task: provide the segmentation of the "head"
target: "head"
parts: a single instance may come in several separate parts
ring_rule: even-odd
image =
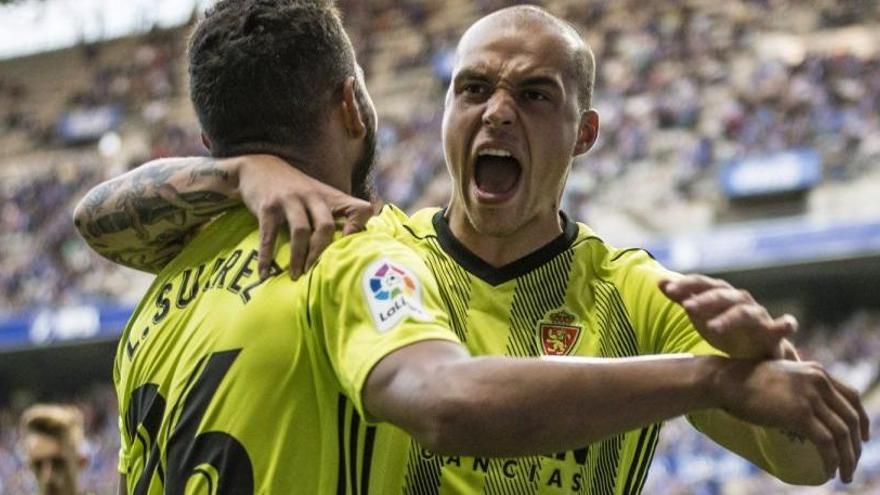
[[[526,226],[552,222],[558,227],[558,210],[563,189],[574,157],[589,150],[597,139],[598,115],[591,107],[594,72],[594,59],[591,50],[571,25],[539,8],[531,6],[517,6],[498,11],[479,20],[466,31],[458,45],[452,83],[447,94],[443,127],[443,140],[447,163],[454,183],[449,215],[464,215],[468,225],[479,234],[503,237],[523,233]]]
[[[345,32],[338,12],[330,0],[221,0],[204,15],[191,36],[188,55],[191,99],[203,130],[203,137],[213,156],[222,157],[253,153],[274,154],[290,161],[314,176],[342,190],[364,196],[375,151],[376,115],[351,43]]]
[[[70,495],[78,493],[78,474],[87,467],[87,459],[84,454],[83,419],[81,413],[73,407],[57,405],[36,405],[25,411],[21,421],[24,448],[28,463],[38,483],[42,495]]]

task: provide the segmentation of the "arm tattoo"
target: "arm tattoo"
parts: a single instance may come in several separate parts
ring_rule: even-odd
[[[192,185],[196,183],[200,177],[215,177],[223,181],[229,181],[230,177],[228,171],[220,170],[213,166],[213,162],[207,162],[193,167],[189,177],[188,185]]]
[[[231,194],[235,188],[229,172],[219,168],[216,161],[210,158],[189,158],[176,160],[161,160],[134,170],[121,177],[97,186],[84,198],[75,222],[77,228],[92,248],[104,256],[120,264],[150,271],[157,271],[181,251],[192,234],[213,217],[237,204]]]

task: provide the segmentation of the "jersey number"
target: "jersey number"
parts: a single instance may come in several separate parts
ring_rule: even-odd
[[[149,452],[142,474],[134,488],[134,495],[142,495],[147,493],[153,474],[157,471],[164,484],[166,494],[184,494],[188,484],[202,484],[208,493],[231,493],[247,495],[254,492],[253,468],[250,458],[242,444],[228,433],[214,431],[208,431],[196,434],[205,412],[220,384],[242,349],[214,353],[198,362],[197,370],[207,361],[197,379],[194,372],[186,384],[189,390],[182,402],[175,405],[175,409],[181,408],[176,424],[169,438],[167,457],[167,473],[163,472],[159,462],[160,454],[156,438],[166,406],[166,400],[159,394],[157,385],[148,383],[133,391],[126,417],[126,428],[132,438],[135,434]],[[147,438],[142,437],[140,427],[147,433]],[[177,415],[176,409],[172,414],[172,418]]]

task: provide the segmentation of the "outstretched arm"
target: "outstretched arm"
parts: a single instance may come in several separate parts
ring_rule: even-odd
[[[857,444],[867,437],[867,419],[854,412],[861,409],[859,399],[838,395],[835,382],[816,364],[785,361],[743,361],[717,357],[657,356],[619,359],[577,358],[524,359],[497,357],[470,358],[462,347],[452,343],[433,341],[414,344],[396,351],[379,362],[369,376],[363,394],[365,408],[374,419],[388,421],[406,430],[428,449],[441,454],[504,456],[531,455],[568,449],[689,412],[722,408],[741,420],[778,428],[783,426],[799,433],[824,449],[818,468],[793,482],[816,485],[827,481],[839,467],[842,479],[849,480],[856,464],[845,465],[840,449],[852,448],[829,440],[841,424],[843,432]],[[856,424],[853,431],[846,429],[851,419]]]
[[[331,241],[336,228],[334,217],[345,217],[344,234],[363,229],[373,210],[368,202],[353,198],[312,178],[277,157],[269,155],[249,155],[224,159],[204,157],[158,159],[93,188],[80,202],[74,214],[76,227],[89,245],[101,255],[117,263],[141,270],[156,273],[178,254],[198,229],[218,214],[244,203],[259,220],[261,235],[259,272],[265,279],[273,256],[278,229],[286,222],[292,243],[290,269],[295,278],[308,269]]]

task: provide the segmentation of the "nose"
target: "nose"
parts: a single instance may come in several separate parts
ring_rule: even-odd
[[[514,107],[514,102],[510,95],[505,90],[499,90],[494,92],[487,102],[483,115],[483,124],[492,128],[498,128],[511,125],[515,122],[516,114]]]
[[[37,475],[41,485],[45,486],[52,480],[53,476],[53,469],[51,463],[45,462],[39,465],[38,471]]]

